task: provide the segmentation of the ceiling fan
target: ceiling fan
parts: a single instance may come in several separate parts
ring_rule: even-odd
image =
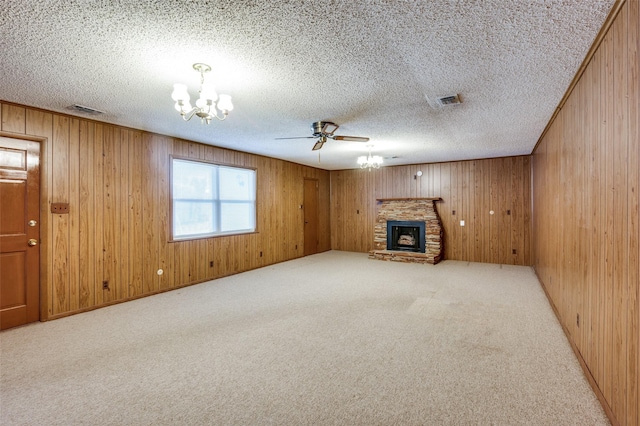
[[[278,140],[288,139],[319,138],[311,150],[317,150],[321,149],[325,142],[329,139],[340,141],[365,142],[369,141],[369,137],[344,136],[334,135],[334,132],[340,127],[333,122],[323,121],[318,121],[311,124],[312,136],[279,138],[275,138]]]

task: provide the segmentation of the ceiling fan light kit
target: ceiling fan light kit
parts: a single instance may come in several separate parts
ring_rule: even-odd
[[[212,71],[209,65],[201,63],[196,63],[192,67],[201,74],[201,86],[199,92],[199,97],[196,101],[196,106],[193,107],[190,102],[190,96],[187,90],[187,86],[183,84],[174,84],[174,89],[171,96],[175,103],[175,108],[180,114],[184,121],[189,121],[194,115],[199,117],[203,123],[209,124],[212,119],[215,118],[221,121],[225,119],[233,108],[230,95],[222,94],[218,95],[213,85],[209,82],[205,82],[205,73]],[[218,115],[218,109],[222,115]]]
[[[321,149],[324,144],[327,140],[326,136],[320,136],[320,137],[316,143],[314,145],[312,149],[313,151]]]

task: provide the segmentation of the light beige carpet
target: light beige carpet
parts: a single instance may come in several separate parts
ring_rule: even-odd
[[[333,251],[46,323],[38,323],[0,333],[0,423],[4,425],[163,425],[519,425],[599,425],[608,423],[576,360],[531,268],[449,261],[434,266],[369,260],[365,254]]]

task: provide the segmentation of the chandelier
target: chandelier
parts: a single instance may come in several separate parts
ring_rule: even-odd
[[[201,63],[196,63],[192,67],[201,74],[201,84],[199,92],[199,97],[196,101],[196,105],[194,108],[190,103],[190,97],[187,91],[187,86],[183,84],[174,84],[174,89],[171,96],[175,102],[175,108],[180,114],[184,121],[189,121],[194,115],[199,117],[203,123],[209,124],[212,119],[224,120],[233,108],[231,100],[231,96],[223,94],[218,95],[211,83],[205,82],[205,73],[210,72],[211,66]],[[222,116],[218,116],[218,110],[221,112]]]
[[[362,170],[363,169],[367,168],[370,172],[372,168],[377,169],[380,167],[383,162],[383,158],[380,156],[372,156],[371,151],[372,145],[368,145],[369,151],[368,156],[362,156],[358,157],[357,162]]]

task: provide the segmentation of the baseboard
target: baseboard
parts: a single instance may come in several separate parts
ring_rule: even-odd
[[[580,364],[584,374],[610,421],[613,426],[620,426],[620,422],[616,418],[613,412],[597,383],[574,341],[569,331],[561,319],[559,312],[550,295],[543,281],[538,274],[535,267],[531,267],[536,275],[557,319],[559,322],[570,345]]]

